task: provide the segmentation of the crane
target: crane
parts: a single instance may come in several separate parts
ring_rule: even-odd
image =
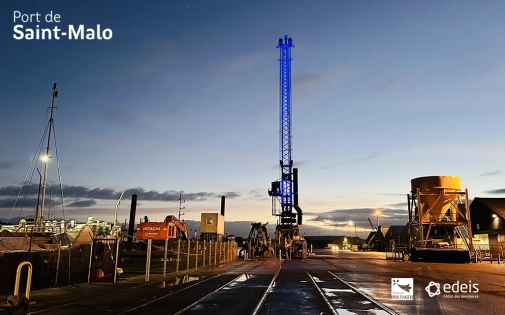
[[[291,48],[294,47],[292,38],[285,34],[284,37],[279,39],[276,48],[279,48],[280,55],[279,59],[280,65],[280,179],[271,183],[271,188],[268,192],[272,199],[272,214],[279,217],[276,229],[276,241],[280,248],[285,250],[286,256],[295,251],[293,244],[303,246],[304,240],[300,237],[299,230],[302,224],[302,211],[298,204],[298,170],[293,167],[291,139],[291,119],[292,115],[291,110]],[[293,213],[293,208],[297,213]],[[279,203],[280,207],[276,208]]]
[[[372,228],[372,230],[376,230],[376,229],[373,225],[373,224],[369,218],[368,219],[368,220]]]

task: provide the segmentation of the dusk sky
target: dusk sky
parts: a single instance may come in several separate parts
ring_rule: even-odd
[[[167,214],[177,215],[179,193],[186,200],[183,219],[199,221],[201,212],[219,212],[221,194],[226,196],[226,221],[268,222],[272,233],[275,221],[267,191],[272,181],[279,179],[279,72],[277,40],[285,34],[293,38],[292,85],[292,142],[294,166],[299,168],[299,199],[307,234],[350,233],[349,220],[356,224],[358,234],[365,236],[371,229],[367,217],[376,224],[375,208],[381,210],[381,226],[407,224],[407,196],[412,178],[434,175],[457,175],[463,188],[468,188],[470,197],[502,197],[505,193],[505,40],[505,1],[213,1],[196,0],[174,1],[24,1],[4,0],[0,2],[0,131],[2,142],[0,153],[0,219],[32,215],[39,177],[31,168],[26,180],[35,186],[12,207],[47,125],[53,82],[58,84],[59,96],[54,114],[58,158],[61,169],[66,219],[84,220],[88,215],[111,222],[118,197],[125,190],[118,221],[128,218],[131,194],[138,194],[137,221],[146,214],[152,220],[163,220]],[[97,25],[112,32],[111,39],[15,39],[14,27],[69,30],[69,26],[97,29]],[[52,141],[48,185],[53,185],[56,218],[63,216],[59,198],[56,152]],[[14,21],[15,11],[25,14],[40,13],[40,22]],[[61,16],[59,23],[43,20],[50,11]]]

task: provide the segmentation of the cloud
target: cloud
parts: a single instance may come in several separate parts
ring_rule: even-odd
[[[15,166],[16,162],[13,160],[9,160],[7,161],[0,161],[0,170],[13,168]]]
[[[399,203],[389,204],[388,207],[392,207],[396,208],[397,207],[408,208],[408,203],[406,202],[401,202]]]
[[[17,207],[21,207],[23,205],[30,205],[31,208],[32,204],[35,207],[37,200],[37,198],[31,198],[26,197],[28,198],[19,199],[16,204]],[[0,208],[13,208],[14,204],[17,200],[14,198],[3,198],[1,199],[0,200]]]
[[[245,71],[249,71],[256,68],[267,65],[271,62],[271,56],[270,52],[266,51],[254,51],[252,52],[248,52],[244,54],[234,57],[225,61],[225,64],[220,68],[231,74],[235,74],[239,73],[243,74]]]
[[[272,198],[268,196],[268,192],[267,189],[262,188],[260,189],[255,189],[248,192],[249,197],[248,199],[260,201],[262,201],[271,199]]]
[[[296,88],[302,88],[307,85],[315,84],[322,81],[324,77],[324,76],[318,73],[302,73],[304,74],[299,74],[295,76],[294,75],[293,81],[296,86]]]
[[[322,223],[328,227],[339,228],[343,229],[347,228],[351,225],[361,228],[370,228],[369,218],[375,226],[377,218],[375,213],[376,209],[374,208],[356,208],[352,209],[337,209],[325,212],[312,213],[308,212],[303,214],[309,216],[315,216],[305,221]],[[380,211],[379,221],[381,226],[400,225],[405,225],[408,221],[408,209],[381,208]]]
[[[92,199],[87,199],[89,200],[85,200],[77,201],[73,202],[67,205],[67,207],[80,207],[78,208],[85,207],[90,207],[96,205],[97,203],[96,201]]]
[[[505,188],[500,189],[490,190],[486,191],[486,193],[491,194],[505,194]]]
[[[223,192],[195,192],[173,191],[167,191],[161,192],[153,190],[146,191],[144,188],[138,187],[136,188],[129,188],[124,191],[125,196],[136,194],[141,201],[177,201],[181,194],[184,200],[193,201],[204,201],[219,198],[223,195],[230,199],[241,198],[240,192],[233,191]],[[110,188],[89,188],[82,186],[63,186],[63,194],[66,200],[70,200],[69,207],[87,207],[95,205],[97,200],[117,200],[121,194],[121,190]],[[38,184],[32,184],[24,187],[20,193],[20,187],[12,186],[0,187],[0,203],[0,207],[5,208],[12,207],[15,201],[14,197],[21,196],[26,196],[23,203],[27,204],[26,197],[31,202],[36,199],[38,192]],[[21,204],[20,199],[17,204]]]
[[[481,177],[496,176],[503,175],[505,172],[502,170],[497,170],[490,172],[486,172],[478,175],[475,177]]]
[[[409,80],[408,76],[403,78],[397,77],[394,78],[390,78],[382,81],[377,84],[372,88],[372,92],[385,92],[389,91],[398,86],[400,86]]]
[[[134,112],[132,108],[125,108],[127,107],[120,109],[110,109],[110,108],[104,111],[103,115],[105,120],[123,126],[130,127],[136,124],[138,117]]]
[[[339,163],[327,166],[320,167],[323,169],[328,169],[343,165],[360,163],[365,161],[379,157],[379,154],[377,153],[373,153],[363,157],[352,160],[346,161]]]

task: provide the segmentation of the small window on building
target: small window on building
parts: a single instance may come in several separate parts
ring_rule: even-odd
[[[206,222],[207,225],[212,225],[213,223],[213,218],[214,217],[211,216],[207,217]]]

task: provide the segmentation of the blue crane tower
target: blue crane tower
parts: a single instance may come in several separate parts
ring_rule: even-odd
[[[280,54],[279,60],[280,64],[280,170],[281,176],[279,180],[272,182],[271,187],[268,192],[272,199],[272,214],[279,217],[276,232],[280,238],[284,239],[290,243],[298,238],[299,234],[299,227],[302,223],[302,211],[298,204],[298,174],[297,169],[293,167],[291,140],[292,140],[291,129],[291,119],[292,115],[291,110],[291,48],[294,47],[292,40],[288,35],[284,35],[284,38],[279,38],[278,44],[275,48],[279,48]],[[280,204],[280,209],[277,208],[277,204]],[[297,214],[293,213],[294,208]],[[286,243],[286,247],[290,247]]]

